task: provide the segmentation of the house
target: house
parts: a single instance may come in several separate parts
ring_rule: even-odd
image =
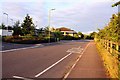
[[[75,31],[68,28],[62,27],[60,28],[55,29],[58,30],[61,32],[62,32],[62,33],[65,37],[66,35],[73,36],[78,33],[76,32]]]

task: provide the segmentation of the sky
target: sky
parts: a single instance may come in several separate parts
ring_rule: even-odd
[[[26,0],[28,1],[22,0],[0,0],[0,23],[4,23],[7,24],[7,16],[4,14],[2,13],[7,13],[8,15],[8,24],[11,25],[16,21],[18,20],[22,23],[26,14],[29,14],[33,19],[34,24],[37,25],[38,28],[40,28],[48,26],[48,20],[49,10],[51,15],[50,18],[50,26],[56,28],[62,27],[66,27],[74,30],[78,32],[79,31],[84,33],[88,33],[93,31],[97,31],[98,27],[100,29],[107,25],[109,21],[112,16],[112,14],[118,13],[118,7],[111,7],[111,5],[120,0]],[[50,11],[51,9],[56,9],[51,11]],[[11,20],[12,18],[13,20],[13,21]]]

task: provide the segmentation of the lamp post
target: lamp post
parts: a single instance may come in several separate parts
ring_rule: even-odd
[[[7,16],[7,30],[8,30],[8,14],[6,13],[2,13]],[[8,31],[7,31],[7,35],[8,35]]]
[[[49,32],[49,44],[50,42],[50,25],[51,15],[51,11],[56,10],[54,9],[50,9],[49,12],[48,20]]]

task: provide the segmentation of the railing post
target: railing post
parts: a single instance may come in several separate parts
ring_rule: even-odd
[[[118,54],[118,61],[120,61],[120,56],[119,47],[119,43],[116,44],[116,49],[118,53],[117,56]]]
[[[119,44],[117,42],[116,47],[117,52],[119,49]]]
[[[112,55],[113,52],[113,48],[112,47],[113,45],[111,40],[110,42],[110,52]]]
[[[107,40],[105,40],[105,49],[107,49]]]
[[[106,46],[108,53],[109,51],[109,43],[107,39],[106,41]]]

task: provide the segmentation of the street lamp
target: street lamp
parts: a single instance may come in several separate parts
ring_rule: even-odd
[[[49,12],[48,20],[49,32],[49,44],[50,42],[50,21],[51,15],[51,11],[56,10],[54,9],[50,9]]]
[[[6,13],[2,13],[7,16],[7,31],[8,29],[8,14]],[[7,34],[8,36],[8,33]]]

